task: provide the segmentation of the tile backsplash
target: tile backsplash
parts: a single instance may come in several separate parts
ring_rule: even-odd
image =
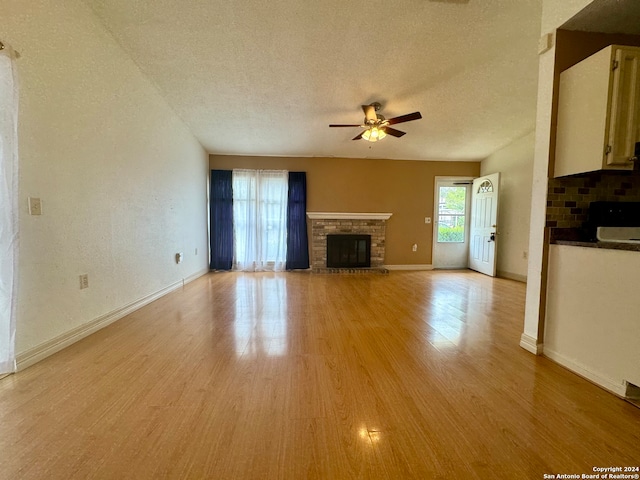
[[[589,204],[594,201],[640,201],[640,172],[634,171],[601,171],[567,177],[549,179],[547,202],[546,223],[547,227],[572,228],[580,228],[587,219]]]

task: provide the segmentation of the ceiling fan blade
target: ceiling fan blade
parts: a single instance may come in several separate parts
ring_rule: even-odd
[[[330,124],[329,127],[359,127],[362,125],[358,124]]]
[[[377,120],[377,116],[376,112],[375,107],[374,105],[362,105],[362,108],[364,112],[367,123],[371,121],[375,123]]]
[[[351,140],[358,140],[362,138],[362,136],[366,130],[362,132],[358,135]]]
[[[396,117],[389,119],[387,124],[390,125],[406,122],[415,120],[423,118],[422,117],[420,113],[421,112],[416,112],[412,113]]]
[[[390,127],[384,127],[383,129],[387,134],[398,138],[401,137],[407,133],[405,132],[403,132]]]

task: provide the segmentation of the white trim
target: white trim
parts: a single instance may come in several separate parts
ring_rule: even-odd
[[[517,281],[523,283],[527,283],[527,276],[508,272],[499,270],[497,270],[496,275],[498,278],[502,278]]]
[[[416,264],[414,265],[384,265],[384,269],[385,268],[391,271],[391,270],[400,271],[425,271],[434,269],[433,265],[427,264]]]
[[[616,395],[624,398],[626,395],[626,383],[623,379],[622,383],[618,382],[613,379],[601,376],[601,374],[593,372],[583,365],[575,362],[556,352],[546,349],[545,348],[544,355],[545,356],[583,378],[595,384]]]
[[[183,278],[183,286],[194,281],[195,280],[205,275],[211,271],[208,267],[207,268],[199,271],[185,278]]]
[[[308,218],[313,220],[320,219],[345,219],[368,220],[388,220],[392,215],[392,213],[358,213],[336,212],[307,212]]]
[[[16,357],[17,371],[21,371],[30,366],[90,335],[133,312],[169,293],[182,287],[188,283],[208,273],[208,269],[198,272],[188,277],[173,283],[166,287],[158,291],[94,319],[30,349],[20,353]]]
[[[543,352],[543,343],[537,343],[537,339],[526,334],[522,333],[519,345],[526,350],[535,355],[541,355]]]

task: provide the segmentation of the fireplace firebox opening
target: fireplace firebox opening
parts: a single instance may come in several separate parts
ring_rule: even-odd
[[[371,265],[371,235],[351,234],[331,234],[327,236],[327,268],[369,268]]]

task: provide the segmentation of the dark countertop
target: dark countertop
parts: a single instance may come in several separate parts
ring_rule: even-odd
[[[640,252],[640,244],[634,244],[610,242],[605,242],[595,241],[587,239],[584,231],[580,229],[564,228],[552,228],[550,234],[550,244],[585,247],[590,248],[611,249],[615,250],[636,251]]]
[[[559,240],[554,241],[556,242],[551,242],[551,244],[560,245],[585,247],[592,248],[609,249],[616,250],[635,251],[640,252],[640,244],[615,243],[613,242],[585,242],[581,241]]]

